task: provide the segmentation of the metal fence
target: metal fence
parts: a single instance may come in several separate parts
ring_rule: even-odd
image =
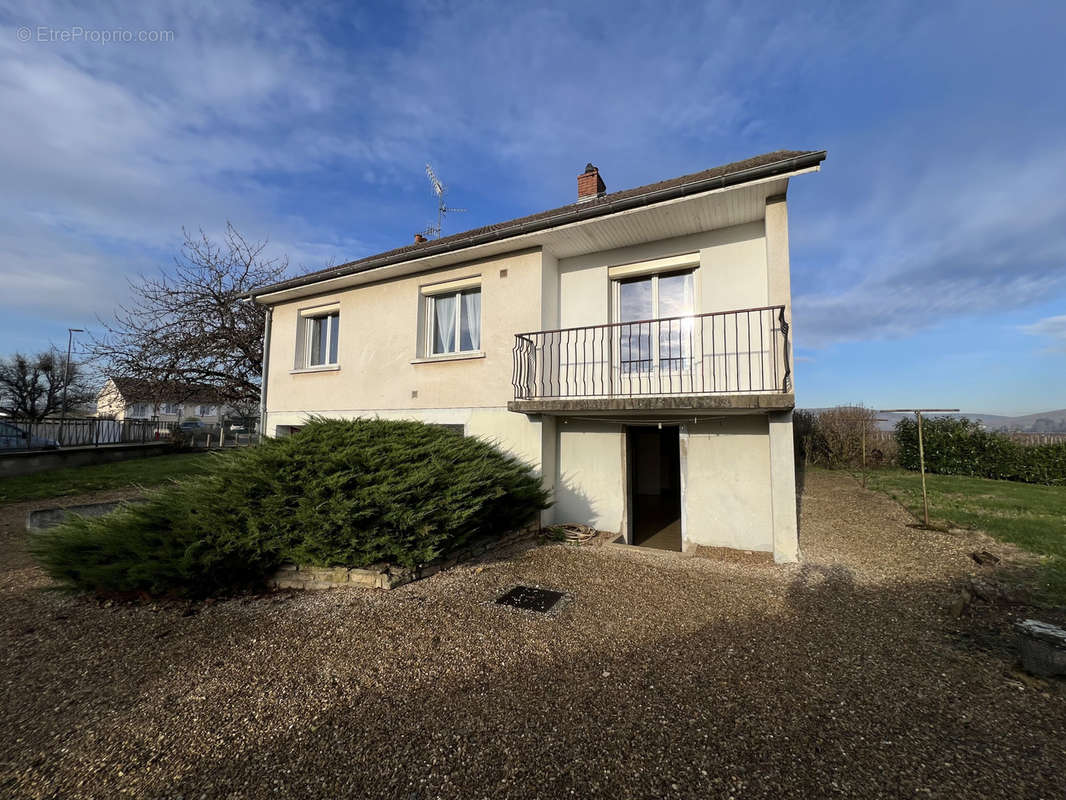
[[[63,447],[77,447],[140,443],[169,440],[177,428],[177,424],[140,419],[116,420],[99,418],[53,419],[38,421],[2,418],[0,422],[0,452],[9,452],[13,450],[45,450]]]
[[[201,431],[181,434],[187,447],[197,449],[226,449],[253,446],[259,443],[259,434],[255,432],[236,432],[217,429],[213,431]]]
[[[740,310],[517,334],[513,354],[513,383],[516,399],[768,392],[790,392],[792,387],[789,353],[789,327],[783,305]]]
[[[1034,446],[1066,443],[1066,433],[1033,433],[1021,432],[993,431],[1022,446]],[[896,440],[894,431],[879,431],[868,431],[868,439],[872,442],[887,442]]]
[[[1025,446],[1034,446],[1066,443],[1066,433],[1039,433],[1017,432],[1008,432],[1005,435],[1016,443]]]

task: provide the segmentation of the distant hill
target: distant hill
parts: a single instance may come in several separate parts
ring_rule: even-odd
[[[930,414],[926,416],[963,417],[973,420],[979,420],[990,430],[1018,431],[1042,433],[1066,433],[1066,409],[1060,409],[1019,416],[1009,416],[970,411],[942,414]],[[886,421],[877,424],[881,430],[892,430],[899,419],[906,416],[913,418],[913,414],[891,413],[879,413],[878,416]],[[826,410],[825,409],[806,409],[816,412]]]

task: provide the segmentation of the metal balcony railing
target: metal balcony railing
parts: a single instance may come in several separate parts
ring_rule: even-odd
[[[516,400],[732,393],[791,392],[792,382],[789,355],[789,328],[783,305],[517,334],[513,354],[513,383]]]

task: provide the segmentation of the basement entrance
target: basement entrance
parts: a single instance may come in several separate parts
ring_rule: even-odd
[[[679,426],[627,426],[627,481],[630,510],[630,542],[635,545],[660,549],[678,551],[682,550],[680,451]]]

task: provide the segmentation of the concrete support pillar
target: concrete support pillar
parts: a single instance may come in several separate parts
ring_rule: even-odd
[[[558,451],[557,418],[550,415],[541,415],[539,422],[541,446],[540,465],[543,486],[552,494],[552,500],[555,500],[556,482],[558,471]],[[555,523],[554,506],[541,512],[540,523],[543,527]]]
[[[765,232],[767,267],[767,296],[769,305],[785,305],[785,317],[790,327],[792,322],[790,278],[789,243],[787,204],[785,194],[767,197],[765,213]],[[793,354],[793,332],[789,331],[789,343],[786,355],[789,364],[794,366],[795,362]],[[793,381],[789,391],[794,391],[794,373]]]
[[[799,561],[799,549],[792,411],[769,413],[769,425],[771,500],[773,527],[774,559],[778,564]]]
[[[765,236],[767,256],[768,298],[770,304],[783,304],[790,305],[790,274],[788,217],[786,196],[782,194],[767,198],[765,213]]]

